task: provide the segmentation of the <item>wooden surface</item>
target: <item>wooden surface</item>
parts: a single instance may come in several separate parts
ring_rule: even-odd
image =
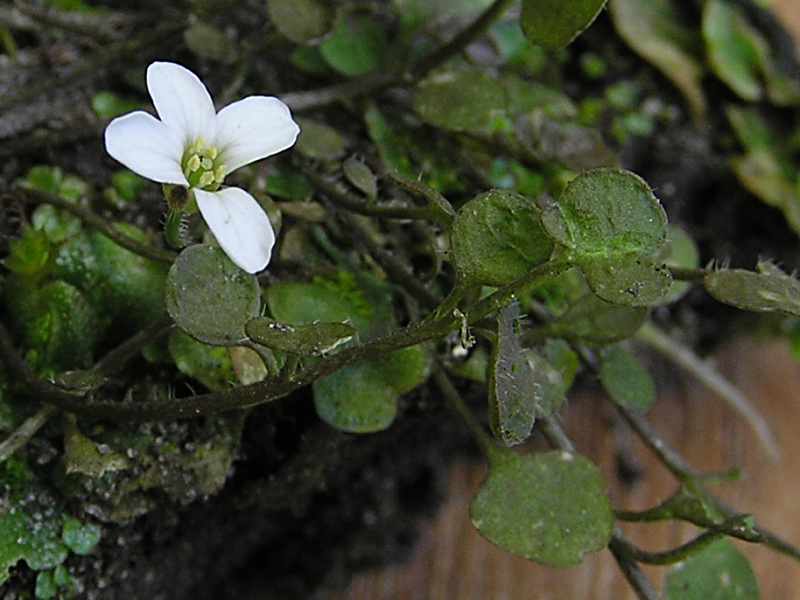
[[[714,471],[738,465],[745,470],[745,480],[718,487],[721,496],[740,510],[757,513],[761,525],[774,530],[796,544],[800,544],[800,478],[800,440],[797,433],[800,420],[800,364],[791,357],[783,344],[743,341],[719,355],[719,368],[744,390],[770,420],[784,452],[781,464],[771,464],[746,425],[714,396],[701,390],[670,393],[662,396],[648,417],[668,442],[679,449],[695,467]],[[415,555],[409,563],[358,576],[346,592],[331,597],[340,600],[636,600],[608,551],[591,555],[580,567],[564,570],[547,568],[509,555],[478,536],[468,520],[468,505],[483,476],[484,468],[456,465],[451,474],[448,502],[433,521],[426,524]],[[607,403],[596,397],[573,397],[565,412],[566,427],[581,452],[598,462],[607,479],[615,507],[637,510],[652,506],[675,491],[675,481],[614,416]],[[800,564],[759,546],[736,543],[750,558],[762,586],[763,600],[792,600],[800,597]],[[651,524],[623,526],[630,538],[645,549],[661,550],[678,545],[697,532],[689,525]],[[619,445],[629,445],[629,454],[638,460],[643,476],[632,486],[624,486],[615,475],[614,454]],[[660,586],[665,568],[647,569],[654,583]]]
[[[696,467],[705,470],[722,470],[737,464],[745,470],[745,480],[720,487],[720,495],[739,510],[756,514],[762,526],[770,528],[796,545],[800,545],[800,364],[789,355],[785,344],[774,342],[739,341],[718,356],[719,368],[750,397],[771,422],[784,454],[779,464],[771,463],[746,425],[712,394],[696,388],[662,395],[648,418],[661,434]],[[483,467],[456,465],[450,475],[449,499],[435,519],[425,525],[415,555],[408,563],[357,576],[345,592],[329,597],[335,600],[636,600],[607,550],[588,557],[580,567],[566,570],[549,569],[510,555],[481,538],[469,523],[468,506],[484,475]],[[652,506],[675,491],[675,481],[598,398],[572,398],[564,416],[567,428],[581,452],[596,461],[604,471],[615,507],[638,510]],[[759,546],[736,542],[738,547],[749,557],[761,585],[762,600],[800,600],[800,564]],[[697,531],[689,525],[623,525],[630,539],[648,550],[663,550],[691,538]],[[629,448],[629,455],[638,459],[643,477],[629,487],[619,481],[614,470],[614,454],[620,446]],[[800,40],[800,0],[774,0],[774,5]],[[647,568],[648,573],[659,588],[666,568]]]

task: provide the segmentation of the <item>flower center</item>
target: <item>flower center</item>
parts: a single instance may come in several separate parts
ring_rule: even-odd
[[[181,163],[182,170],[191,187],[212,191],[216,191],[224,180],[225,174],[225,166],[222,162],[217,148],[206,144],[204,140],[200,138],[186,148],[183,155]]]

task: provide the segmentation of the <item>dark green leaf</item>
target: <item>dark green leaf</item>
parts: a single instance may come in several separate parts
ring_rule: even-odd
[[[706,112],[706,102],[701,82],[703,74],[702,58],[699,56],[702,43],[697,34],[681,21],[677,9],[677,5],[670,0],[610,0],[609,7],[616,30],[631,48],[663,73],[682,92],[688,103],[695,118],[700,121]]]
[[[289,325],[264,317],[259,317],[248,322],[246,326],[246,334],[257,343],[276,350],[302,355],[314,356],[323,355],[331,352],[357,335],[357,330],[345,323],[336,323],[317,322],[307,325]]]
[[[98,525],[91,523],[82,523],[76,519],[72,518],[67,518],[63,526],[62,539],[65,545],[74,553],[82,556],[90,553],[96,546],[99,542],[101,537],[101,529]]]
[[[717,300],[744,310],[759,312],[777,312],[800,317],[800,282],[795,277],[788,275],[772,264],[763,262],[758,265],[758,272],[735,269],[725,269],[713,271],[706,275],[704,282],[707,291]]]
[[[512,553],[546,565],[561,567],[574,566],[581,562],[585,553],[600,550],[606,546],[612,535],[614,517],[609,500],[605,492],[606,485],[598,469],[583,456],[557,451],[534,455],[519,456],[506,452],[490,465],[489,474],[471,505],[471,520],[478,531],[490,541]]]
[[[609,258],[586,258],[578,262],[593,292],[606,301],[629,306],[648,306],[663,303],[670,290],[672,279],[670,271],[661,264],[633,254]]]
[[[637,358],[620,345],[615,345],[600,352],[599,378],[608,395],[618,404],[625,408],[644,413],[652,406],[656,399],[656,389],[655,384],[650,374]]]
[[[468,281],[490,285],[505,285],[522,276],[532,268],[547,261],[553,251],[553,243],[544,230],[541,220],[541,211],[535,202],[513,192],[496,190],[478,196],[464,205],[458,212],[451,231],[451,242],[454,262],[461,275]]]
[[[237,58],[238,53],[235,42],[220,29],[204,21],[199,20],[192,23],[184,32],[184,40],[188,48],[197,56],[227,64],[234,62]]]
[[[665,587],[665,600],[758,600],[759,596],[758,582],[747,559],[742,555],[730,541],[723,539],[713,543],[688,559],[675,565],[666,576]]]
[[[613,304],[605,301],[592,294],[588,294],[571,305],[567,311],[547,326],[547,331],[550,335],[602,344],[624,340],[634,335],[646,320],[648,312],[645,307],[636,307]]]
[[[475,68],[436,72],[418,85],[414,101],[415,109],[422,119],[433,125],[454,131],[483,131],[491,129],[494,118],[505,110],[507,102],[503,88],[500,83],[483,70]]]
[[[333,26],[335,12],[333,4],[318,0],[266,0],[270,18],[277,29],[290,40],[297,43],[305,43],[321,37],[330,31]]]
[[[367,16],[346,16],[340,19],[334,31],[319,47],[322,55],[331,67],[343,74],[351,77],[365,74],[375,70],[383,63],[386,51],[386,33],[377,22]]]
[[[256,277],[245,272],[234,265],[220,248],[208,245],[194,245],[184,250],[170,269],[167,281],[166,294],[167,310],[178,326],[198,340],[214,345],[237,345],[246,340],[245,324],[260,313],[260,289]]]
[[[365,163],[354,156],[352,156],[344,162],[342,166],[344,174],[348,181],[355,187],[364,193],[369,199],[375,199],[378,193],[377,184],[377,179],[374,173]]]
[[[342,157],[346,150],[346,140],[334,129],[326,124],[308,119],[297,119],[300,126],[301,133],[297,141],[296,149],[309,158],[323,160],[333,160]]]
[[[566,46],[591,25],[606,3],[606,0],[572,0],[566,3],[561,0],[523,0],[521,21],[523,30],[528,38],[532,43],[552,49],[558,49]]]
[[[180,331],[174,331],[170,337],[168,346],[171,357],[179,371],[201,383],[210,390],[217,391],[231,388],[237,380],[228,348],[210,345],[199,341]]]

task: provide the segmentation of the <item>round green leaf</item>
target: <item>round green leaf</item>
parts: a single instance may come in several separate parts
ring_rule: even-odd
[[[514,192],[495,190],[478,196],[464,205],[457,214],[451,232],[451,246],[456,267],[466,280],[487,285],[505,285],[524,275],[532,268],[548,260],[552,252],[554,245],[542,226],[540,209],[534,202]]]
[[[415,109],[422,119],[431,124],[451,131],[482,131],[490,128],[494,117],[505,110],[507,102],[504,90],[501,84],[483,70],[475,68],[437,72],[420,83],[417,88],[414,103]]]
[[[566,46],[571,42],[591,24],[605,5],[606,0],[571,0],[567,2],[563,0],[523,0],[522,7],[521,25],[525,34],[532,43],[551,49],[558,49]]]
[[[585,553],[600,550],[608,544],[612,536],[614,517],[601,474],[592,463],[582,456],[560,451],[521,456],[505,453],[490,466],[489,474],[472,503],[470,511],[473,524],[485,538],[509,552],[543,564],[559,567],[575,566],[581,562]]]
[[[91,523],[84,524],[73,518],[67,518],[64,524],[62,534],[62,539],[65,545],[74,553],[82,556],[90,553],[100,541],[101,535],[101,529],[98,525]]]
[[[313,356],[324,355],[352,339],[357,333],[356,329],[345,323],[330,323],[320,322],[307,325],[290,325],[278,322],[265,317],[259,317],[248,322],[246,326],[246,334],[257,343],[273,349],[300,355]]]
[[[600,358],[599,378],[604,388],[614,402],[626,408],[645,413],[652,406],[656,399],[656,387],[652,377],[637,358],[620,345],[615,345],[602,352]]]
[[[632,306],[650,306],[664,302],[672,283],[671,273],[663,266],[648,259],[632,255],[612,258],[590,258],[579,261],[579,265],[585,276],[589,285],[596,295],[610,303]]]
[[[676,564],[667,575],[665,583],[665,600],[758,600],[759,596],[758,582],[747,559],[728,540],[722,539],[708,546],[684,561]]]
[[[684,229],[674,225],[669,225],[669,239],[663,253],[665,264],[670,267],[689,268],[698,268],[700,259],[699,250],[695,242]],[[668,294],[663,303],[670,303],[675,302],[685,295],[691,287],[690,282],[680,281],[673,281]]]
[[[737,269],[713,271],[706,275],[704,279],[705,289],[718,301],[745,310],[756,312],[777,312],[800,317],[800,281],[782,271],[770,263],[760,263],[759,273]]]
[[[214,345],[238,345],[246,340],[245,324],[260,313],[260,289],[256,277],[243,271],[231,262],[219,247],[208,245],[195,245],[187,248],[180,254],[169,271],[166,289],[167,310],[178,326],[197,340]]]
[[[629,338],[635,334],[647,318],[648,310],[644,307],[636,307],[612,304],[590,293],[582,297],[569,307],[565,313],[547,325],[547,333],[554,337],[561,337],[569,339],[577,339],[600,344],[611,343]]]
[[[377,178],[369,166],[354,156],[350,156],[342,165],[343,172],[348,181],[355,187],[364,193],[368,198],[373,199],[377,197],[378,190],[377,185]]]
[[[612,258],[630,255],[652,255],[658,252],[667,240],[667,217],[660,203],[646,182],[632,172],[617,169],[602,168],[584,172],[570,182],[559,199],[555,213],[549,211],[544,223],[551,235],[571,249],[576,258]]]
[[[341,19],[333,32],[320,46],[321,54],[330,66],[341,73],[348,76],[358,76],[376,70],[383,62],[386,51],[386,32],[371,18],[363,16],[348,16]]]
[[[398,394],[384,379],[380,369],[375,363],[368,361],[346,367],[328,376],[314,382],[313,386],[315,407],[320,418],[332,426],[342,431],[353,433],[370,433],[384,430],[390,426],[397,413],[397,402]]]
[[[175,331],[169,338],[168,347],[171,358],[180,372],[198,381],[210,390],[215,391],[229,389],[236,380],[236,376],[228,348],[210,345],[199,341],[180,331]]]
[[[321,37],[332,29],[335,13],[333,4],[317,0],[267,0],[267,6],[270,18],[276,28],[285,36],[292,41],[298,43],[304,43]]]
[[[346,148],[346,142],[339,132],[326,124],[308,119],[298,119],[301,132],[297,142],[296,149],[307,157],[320,160],[333,160],[344,155]]]
[[[638,54],[662,72],[684,95],[696,120],[702,118],[707,108],[701,81],[704,71],[702,61],[697,51],[699,35],[684,23],[681,19],[678,5],[670,0],[610,0],[609,7],[615,28],[624,41]]]

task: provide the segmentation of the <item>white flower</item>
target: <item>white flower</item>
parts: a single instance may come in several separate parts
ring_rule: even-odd
[[[209,91],[195,74],[180,65],[166,62],[154,62],[147,69],[147,87],[161,121],[145,112],[137,111],[114,119],[105,130],[106,149],[111,156],[139,175],[157,182],[189,187],[193,192],[200,212],[222,248],[235,264],[252,274],[265,268],[270,259],[275,237],[270,221],[258,203],[248,192],[235,187],[219,188],[226,175],[238,168],[287,149],[295,143],[299,130],[286,105],[275,97],[253,96],[234,102],[216,113]]]

